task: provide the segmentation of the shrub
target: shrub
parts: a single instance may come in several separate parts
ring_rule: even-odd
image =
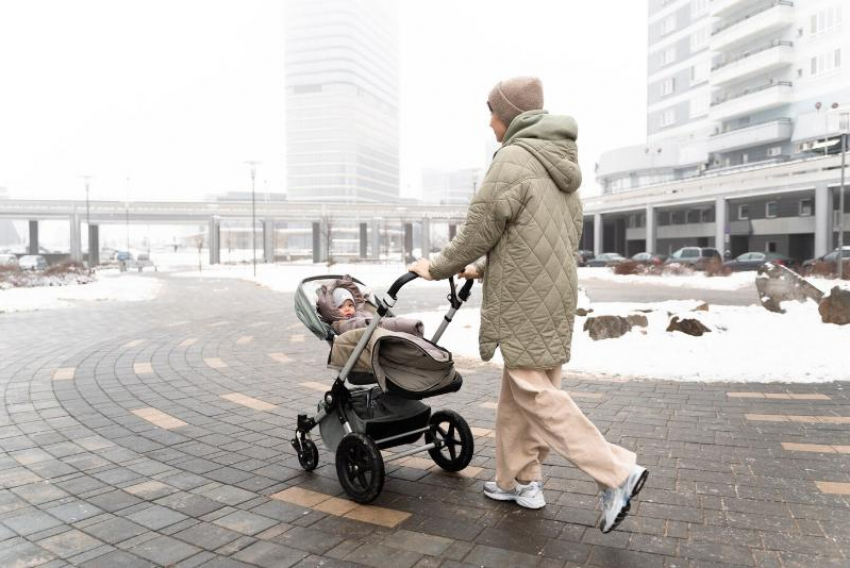
[[[723,261],[718,258],[713,258],[704,264],[704,271],[707,277],[727,276],[731,275],[732,270],[728,267],[723,265]]]
[[[678,263],[672,263],[670,264],[666,264],[661,267],[662,271],[660,272],[663,274],[679,276],[686,276],[694,274],[694,268],[689,265],[682,264]]]
[[[81,273],[85,272],[85,267],[81,262],[73,261],[68,261],[55,265],[49,267],[43,272],[44,276],[60,276],[73,273]]]
[[[614,265],[614,273],[620,275],[626,275],[639,274],[643,272],[642,267],[639,263],[631,260],[627,260]]]
[[[837,263],[833,263],[819,260],[809,267],[806,273],[807,276],[812,276],[832,279],[837,278]],[[842,270],[844,274],[844,279],[850,279],[850,259],[844,259]]]

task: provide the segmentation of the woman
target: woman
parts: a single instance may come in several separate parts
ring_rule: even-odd
[[[629,511],[629,501],[640,492],[649,472],[636,464],[635,453],[607,442],[561,387],[561,366],[569,360],[577,294],[577,277],[574,257],[583,226],[582,207],[577,191],[582,181],[577,161],[577,125],[571,117],[549,115],[543,108],[542,83],[535,77],[518,77],[498,83],[489,93],[490,125],[502,146],[496,154],[481,187],[470,204],[465,225],[433,261],[421,259],[408,268],[425,279],[441,280],[459,272],[462,277],[485,279],[481,314],[480,353],[483,360],[491,360],[497,346],[505,359],[496,420],[496,480],[483,486],[486,497],[513,502],[533,510],[544,506],[541,465],[552,448],[596,480],[602,490],[602,511],[598,527],[606,534],[618,525]],[[471,264],[484,255],[486,260]]]

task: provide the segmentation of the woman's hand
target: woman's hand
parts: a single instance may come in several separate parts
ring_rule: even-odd
[[[482,277],[474,264],[471,264],[467,266],[466,265],[465,269],[458,273],[458,277],[465,278],[469,280],[475,279],[479,279]]]
[[[422,258],[407,267],[409,272],[413,272],[425,280],[431,281],[433,279],[430,273],[430,260]]]

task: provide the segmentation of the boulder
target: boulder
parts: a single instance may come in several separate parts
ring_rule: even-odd
[[[704,302],[697,306],[693,311],[699,311],[708,312],[709,310],[709,304]]]
[[[642,314],[631,314],[625,317],[627,321],[632,328],[636,326],[645,328],[648,327],[648,319],[646,315]]]
[[[589,314],[593,312],[593,309],[588,309],[580,307],[576,309],[576,315],[580,317],[585,317]]]
[[[836,286],[830,290],[830,294],[822,298],[819,304],[819,311],[823,323],[830,323],[838,325],[845,325],[850,324],[850,289],[843,288]]]
[[[588,332],[591,338],[596,341],[597,340],[620,337],[630,331],[632,326],[625,317],[610,315],[601,315],[599,316],[590,316],[585,322],[583,329]]]
[[[781,306],[782,302],[791,301],[804,302],[809,298],[819,303],[824,294],[804,278],[784,266],[766,263],[758,269],[758,274],[756,278],[756,285],[761,303],[767,310],[778,313],[786,313]]]
[[[705,333],[711,332],[711,329],[702,323],[699,319],[685,316],[672,316],[669,322],[667,329],[668,332],[677,331],[694,336],[701,336]]]

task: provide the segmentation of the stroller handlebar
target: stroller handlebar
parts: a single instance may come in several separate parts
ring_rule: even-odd
[[[387,293],[393,300],[397,300],[397,293],[403,286],[419,277],[416,273],[411,272],[407,272],[398,278],[391,286]]]

